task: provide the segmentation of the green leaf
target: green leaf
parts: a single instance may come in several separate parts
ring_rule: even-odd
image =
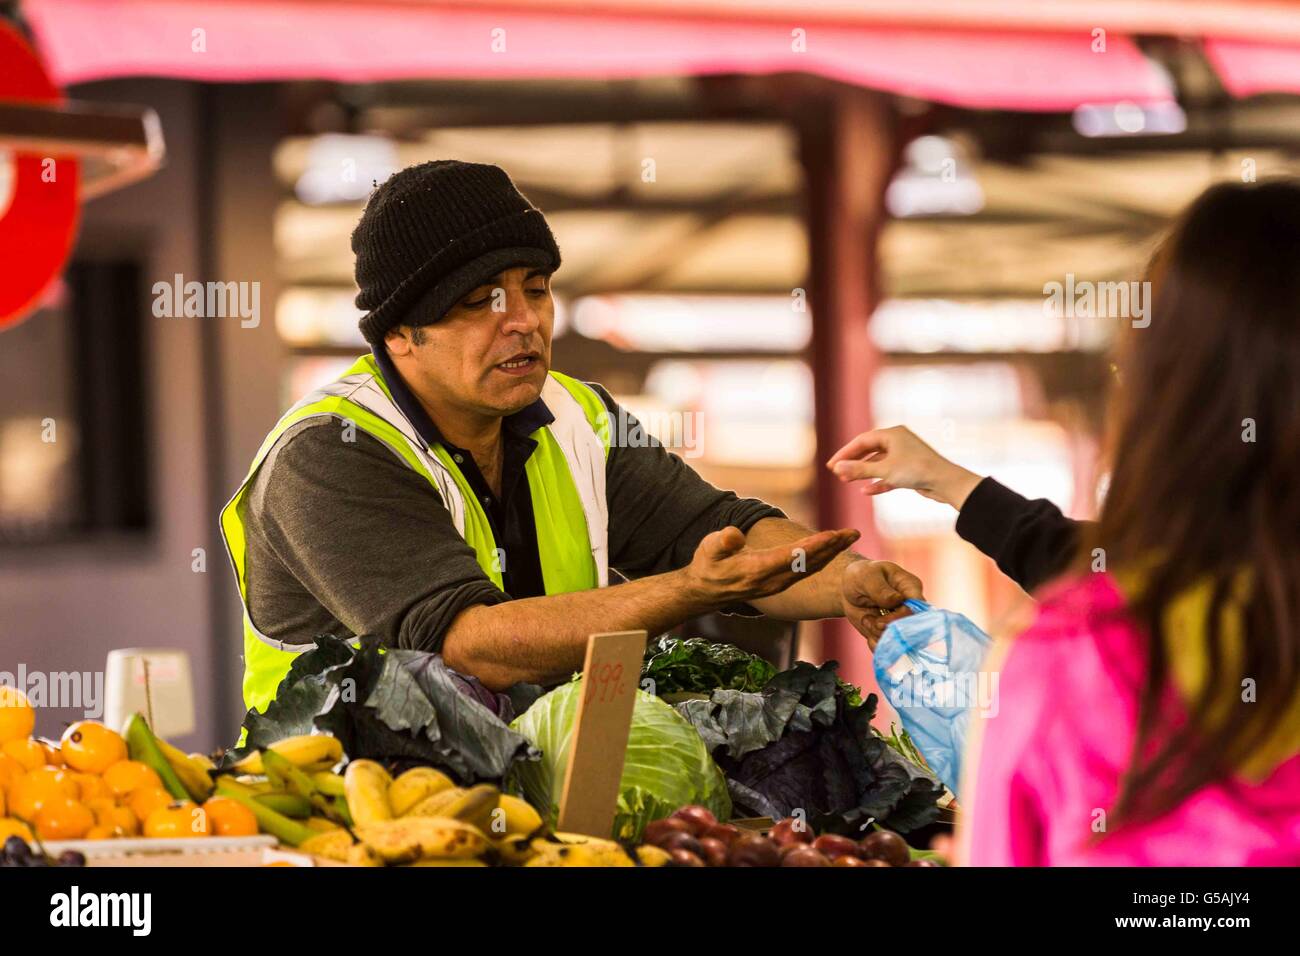
[[[251,710],[246,717],[247,747],[227,754],[223,767],[255,747],[262,749],[284,737],[320,731],[336,736],[350,759],[366,758],[388,763],[404,762],[441,767],[466,786],[479,781],[501,782],[516,761],[538,759],[539,754],[485,704],[483,699],[508,708],[506,695],[493,695],[476,682],[448,669],[439,655],[405,650],[383,650],[373,641],[362,641],[359,649],[340,639],[321,636],[315,649],[298,656],[270,705],[261,714]],[[520,699],[530,699],[533,693],[523,687]]]
[[[818,667],[802,662],[772,677],[759,693],[717,689],[707,701],[688,700],[676,708],[695,728],[724,773],[737,813],[781,819],[801,809],[817,829],[851,834],[875,819],[900,832],[916,828],[936,818],[943,787],[922,767],[906,760],[870,726],[877,706],[874,694],[853,705],[847,684],[837,678],[835,661]]]
[[[667,816],[687,803],[707,806],[720,819],[727,819],[732,811],[726,783],[699,735],[671,706],[642,691],[637,691],[621,779],[613,837],[622,840],[639,840],[647,822]],[[516,763],[509,787],[521,793],[554,827],[568,762],[574,721],[584,685],[580,679],[548,692],[511,725],[542,751],[541,761]]]
[[[717,689],[756,691],[762,688],[777,671],[773,665],[730,644],[716,643],[697,638],[683,640],[665,635],[651,642],[647,649],[641,678],[653,680],[655,695],[685,692],[709,693]]]

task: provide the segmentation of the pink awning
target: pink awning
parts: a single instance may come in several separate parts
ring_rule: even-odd
[[[855,25],[808,24],[802,50],[795,22],[661,16],[608,12],[553,12],[371,2],[306,3],[284,0],[27,0],[23,7],[56,79],[63,84],[128,75],[152,75],[215,81],[242,81],[316,78],[350,82],[427,78],[625,78],[666,75],[805,72],[864,86],[967,107],[1065,111],[1085,102],[1169,100],[1169,84],[1127,38],[1111,35],[1105,52],[1094,52],[1090,33],[985,32]]]
[[[1233,96],[1242,97],[1265,93],[1300,93],[1300,45],[1273,44],[1227,39],[1207,39],[1204,43],[1205,54],[1226,88]]]

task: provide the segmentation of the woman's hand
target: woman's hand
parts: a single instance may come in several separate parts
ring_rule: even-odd
[[[836,452],[826,465],[842,481],[876,479],[862,489],[865,494],[875,495],[899,488],[912,489],[929,498],[946,503],[958,510],[982,478],[941,456],[906,427],[896,426],[861,433]]]

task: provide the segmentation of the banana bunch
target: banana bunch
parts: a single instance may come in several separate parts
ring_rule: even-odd
[[[611,840],[570,833],[555,833],[549,838],[534,838],[529,845],[531,853],[523,865],[527,867],[635,867],[638,863],[621,844]]]
[[[343,830],[321,833],[301,846],[304,851],[355,865],[486,865],[485,859],[523,863],[527,842],[542,829],[542,818],[528,803],[485,783],[463,789],[438,769],[417,766],[393,778],[383,766],[373,760],[351,760],[342,776],[344,793],[353,824],[351,832]]]
[[[128,753],[131,758],[144,763],[158,774],[168,792],[178,800],[190,800],[201,805],[215,790],[213,774],[215,766],[211,760],[202,754],[187,754],[165,740],[153,734],[144,717],[139,712],[128,717],[121,734],[128,744]]]
[[[234,765],[235,773],[216,777],[215,785],[218,793],[238,799],[254,810],[263,831],[274,834],[283,842],[296,845],[312,834],[345,828],[353,824],[346,798],[343,777],[326,768],[334,766],[342,757],[342,747],[335,738],[322,735],[303,735],[278,741],[263,751],[254,752]]]
[[[322,734],[311,734],[286,738],[270,744],[266,751],[274,752],[305,772],[329,770],[343,759],[342,745],[335,737]],[[246,775],[261,775],[266,772],[264,762],[265,751],[254,751],[236,763],[233,768],[236,773]]]

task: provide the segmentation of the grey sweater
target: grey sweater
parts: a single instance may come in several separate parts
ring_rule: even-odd
[[[246,532],[246,576],[250,616],[264,634],[291,643],[310,643],[319,634],[376,636],[389,646],[436,652],[454,618],[467,607],[512,599],[484,574],[434,488],[378,441],[357,428],[353,441],[343,441],[338,420],[316,417],[294,427],[263,462],[240,506]],[[658,445],[628,446],[613,444],[605,467],[610,565],[629,579],[685,567],[703,536],[732,524],[745,531],[763,517],[784,517],[781,511],[756,499],[742,499],[703,480],[681,458]],[[622,413],[603,388],[594,385],[617,423]],[[754,613],[742,605],[731,612]]]

